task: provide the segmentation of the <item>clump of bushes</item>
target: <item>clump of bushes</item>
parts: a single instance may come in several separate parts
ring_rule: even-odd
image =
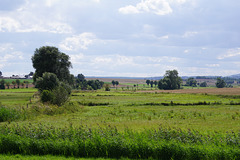
[[[21,117],[21,114],[15,109],[2,106],[0,108],[0,122],[11,121],[18,119]]]
[[[69,98],[71,93],[71,87],[66,83],[59,81],[59,80],[55,74],[51,73],[45,72],[42,77],[37,78],[36,82],[36,86],[38,89],[40,93],[40,98],[42,102],[48,102],[55,105],[60,106],[64,104]]]

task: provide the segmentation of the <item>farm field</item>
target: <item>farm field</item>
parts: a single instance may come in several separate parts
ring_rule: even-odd
[[[0,113],[3,117],[5,112],[2,108],[13,109],[17,111],[16,115],[0,123],[0,153],[36,155],[34,154],[46,155],[46,154],[76,157],[128,158],[179,159],[239,159],[240,131],[240,97],[239,88],[223,89],[188,89],[172,91],[153,90],[145,91],[112,89],[109,93],[103,90],[95,91],[73,91],[70,101],[63,106],[58,107],[40,103],[35,89],[8,89],[0,91],[0,105],[2,106]],[[85,151],[80,153],[77,148]],[[37,150],[26,149],[33,147]]]

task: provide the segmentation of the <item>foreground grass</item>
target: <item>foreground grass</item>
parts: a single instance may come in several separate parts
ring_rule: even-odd
[[[239,136],[240,134],[232,132],[225,135],[219,133],[205,134],[193,130],[183,131],[180,129],[174,129],[161,126],[157,129],[147,130],[140,132],[134,132],[131,130],[127,129],[123,132],[119,132],[117,128],[111,127],[94,129],[86,127],[74,128],[73,127],[57,128],[50,126],[40,125],[35,127],[30,124],[28,126],[20,127],[21,126],[9,127],[5,126],[0,128],[0,153],[7,154],[39,155],[71,156],[72,157],[90,157],[117,158],[146,159],[150,158],[157,159],[208,159],[240,159],[240,143]]]
[[[6,122],[0,123],[0,153],[9,154],[36,155],[49,155],[79,157],[128,158],[179,159],[240,159],[240,134],[239,130],[240,110],[240,96],[228,95],[186,94],[160,93],[144,93],[129,91],[124,92],[116,90],[110,92],[98,91],[87,92],[79,91],[74,91],[70,101],[65,105],[60,107],[39,103],[37,96],[33,97],[35,90],[29,90],[25,89],[20,92],[8,91],[0,92],[0,103],[10,109],[14,109],[23,116],[16,119],[11,119]],[[31,102],[28,97],[32,97]]]
[[[113,159],[97,158],[78,158],[70,157],[54,156],[50,155],[42,156],[32,156],[22,155],[16,154],[18,155],[0,155],[0,159],[3,160],[113,160]]]

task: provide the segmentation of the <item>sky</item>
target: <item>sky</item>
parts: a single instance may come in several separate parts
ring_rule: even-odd
[[[75,75],[82,73],[86,76],[127,77],[144,77],[163,76],[166,70],[171,70],[176,69],[180,76],[227,76],[240,73],[240,23],[239,19],[240,13],[240,1],[234,0],[123,0],[31,0],[0,0],[0,71],[6,76],[28,74],[34,70],[31,59],[36,49],[45,46],[55,46],[62,52],[70,56],[70,60],[73,66],[69,71]]]

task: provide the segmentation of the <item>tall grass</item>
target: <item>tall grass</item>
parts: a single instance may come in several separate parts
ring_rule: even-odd
[[[4,126],[0,128],[0,153],[5,154],[44,155],[55,155],[81,157],[88,157],[119,158],[123,157],[137,159],[145,159],[149,158],[158,159],[226,159],[240,159],[240,144],[239,139],[240,133],[232,133],[234,132],[223,134],[216,133],[208,134],[202,134],[193,130],[184,131],[177,129],[168,128],[161,126],[157,129],[147,130],[140,132],[135,132],[129,129],[126,129],[122,132],[118,131],[117,128],[112,127],[93,129],[86,127],[75,128],[71,126],[63,128],[56,128],[52,126],[41,125],[36,126],[30,125],[21,127],[17,125],[13,127]]]
[[[0,106],[0,122],[2,122],[9,121],[9,122],[20,118],[21,117],[21,113],[19,111],[14,108],[12,108],[1,106],[1,103]]]

